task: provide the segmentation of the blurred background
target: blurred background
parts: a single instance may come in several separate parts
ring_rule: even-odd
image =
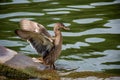
[[[61,22],[65,24],[65,26],[68,26],[71,30],[66,32],[62,30],[63,40],[62,51],[61,55],[57,61],[56,60],[56,65],[60,72],[60,73],[69,72],[69,73],[73,72],[92,71],[94,72],[99,71],[112,73],[119,74],[120,70],[120,0],[0,0],[0,45],[7,47],[21,53],[30,54],[37,54],[26,41],[22,40],[18,37],[15,35],[14,30],[19,28],[19,21],[24,18],[30,20],[35,21],[45,26],[48,30],[50,34],[54,36],[53,27],[55,22]]]

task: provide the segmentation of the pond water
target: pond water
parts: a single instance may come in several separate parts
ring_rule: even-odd
[[[51,35],[54,35],[53,28],[54,23],[58,22],[62,22],[71,29],[71,30],[67,32],[63,31],[62,33],[63,37],[63,44],[61,56],[59,58],[56,62],[56,65],[60,73],[65,73],[66,71],[70,73],[72,72],[91,71],[102,71],[114,73],[118,73],[120,70],[120,17],[120,0],[69,0],[71,1],[63,0],[1,0],[0,3],[0,45],[4,46],[17,51],[18,52],[20,52],[28,54],[36,54],[35,50],[31,48],[29,44],[15,35],[14,30],[19,28],[19,21],[24,18],[29,19],[27,20],[32,20],[44,25],[48,30]]]

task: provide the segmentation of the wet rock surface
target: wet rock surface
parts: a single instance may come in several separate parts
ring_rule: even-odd
[[[28,67],[32,67],[36,68],[40,70],[44,70],[45,69],[45,65],[41,64],[37,62],[34,62],[32,58],[22,54],[23,53],[18,53],[14,51],[9,49],[2,46],[0,46],[0,62],[1,64],[5,64],[14,68],[19,68],[24,69]]]

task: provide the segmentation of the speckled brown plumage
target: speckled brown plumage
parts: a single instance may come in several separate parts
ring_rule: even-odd
[[[70,29],[66,27],[61,23],[57,23],[55,24],[54,29],[55,36],[53,37],[49,34],[46,28],[42,25],[35,22],[23,19],[24,20],[21,20],[20,24],[21,29],[19,29],[15,30],[15,33],[20,37],[23,39],[24,39],[30,42],[35,49],[38,53],[39,55],[40,53],[43,59],[43,63],[50,66],[51,69],[54,69],[55,68],[54,63],[60,54],[61,53],[62,45],[62,38],[61,29],[69,30]]]

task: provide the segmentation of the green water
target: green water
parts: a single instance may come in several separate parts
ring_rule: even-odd
[[[24,18],[35,21],[42,24],[47,28],[51,35],[54,35],[53,28],[54,23],[58,22],[62,22],[71,29],[70,31],[66,32],[64,31],[62,32],[63,36],[63,46],[61,55],[57,61],[56,60],[56,65],[59,72],[60,73],[65,73],[89,71],[99,72],[99,71],[119,74],[120,70],[120,0],[6,0],[1,0],[0,3],[0,45],[4,46],[17,51],[18,52],[29,54],[36,54],[35,50],[31,48],[31,46],[25,41],[16,36],[14,32],[15,29],[19,28],[19,21]]]

